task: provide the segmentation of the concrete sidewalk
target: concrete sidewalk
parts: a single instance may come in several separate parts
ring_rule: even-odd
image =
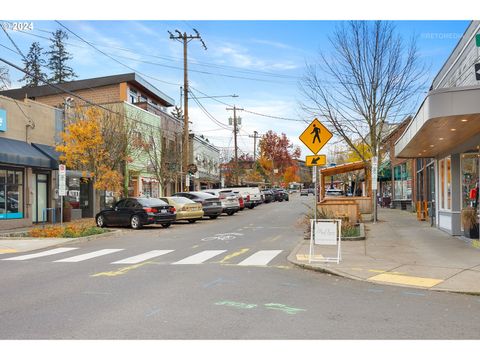
[[[480,295],[480,252],[477,241],[470,242],[458,237],[453,237],[435,228],[430,227],[429,223],[417,221],[415,214],[400,210],[384,209],[379,209],[378,217],[380,222],[366,224],[366,241],[343,241],[341,245],[342,251],[342,261],[338,264],[315,261],[309,262],[309,240],[302,241],[287,258],[290,262],[302,267],[326,272],[353,279],[377,283],[445,291],[469,293]],[[316,245],[314,250],[315,256],[314,260],[319,260],[324,257],[336,256],[336,246],[320,246]]]

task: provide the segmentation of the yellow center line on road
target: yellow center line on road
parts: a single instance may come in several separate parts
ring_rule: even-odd
[[[138,268],[145,265],[154,263],[149,261],[150,262],[145,262],[126,267],[121,268],[116,271],[105,272],[97,273],[93,275],[90,276],[92,277],[96,277],[103,276],[112,277],[116,276],[123,275],[130,271]]]
[[[411,276],[400,275],[389,273],[385,273],[376,275],[367,279],[369,281],[388,283],[398,284],[403,285],[408,285],[429,288],[435,286],[444,281],[443,279],[427,278]]]
[[[237,256],[239,256],[249,251],[251,249],[247,248],[244,248],[239,251],[228,255],[223,258],[219,263],[225,264],[223,263],[225,263],[229,260]]]

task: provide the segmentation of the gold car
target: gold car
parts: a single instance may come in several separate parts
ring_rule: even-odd
[[[188,220],[189,223],[193,223],[197,220],[201,219],[204,215],[204,211],[202,209],[202,204],[193,201],[187,198],[183,197],[171,196],[173,197],[165,197],[159,198],[162,200],[175,207],[176,209],[176,220]]]

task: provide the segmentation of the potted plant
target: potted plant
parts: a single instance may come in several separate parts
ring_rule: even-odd
[[[69,201],[64,201],[63,208],[63,222],[69,222],[71,221],[72,213],[72,207]]]
[[[473,207],[469,206],[462,210],[461,214],[463,227],[464,231],[464,236],[470,238],[474,239],[479,239],[479,226],[477,213],[477,209]]]

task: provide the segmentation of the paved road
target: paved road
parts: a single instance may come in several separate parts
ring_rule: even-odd
[[[446,339],[478,339],[480,335],[480,298],[466,295],[439,293],[388,286],[382,286],[349,280],[293,267],[285,259],[301,238],[303,229],[294,225],[306,208],[303,203],[313,199],[293,195],[290,202],[268,204],[233,215],[191,224],[178,224],[166,229],[156,227],[126,232],[118,236],[71,244],[21,255],[0,254],[0,339]]]

